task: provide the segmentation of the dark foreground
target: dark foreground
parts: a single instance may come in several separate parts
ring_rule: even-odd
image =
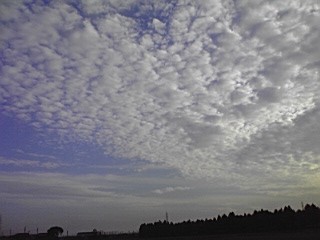
[[[198,236],[182,237],[160,238],[142,238],[142,239],[143,240],[319,240],[320,238],[320,229],[319,231],[305,232],[282,233],[266,233],[244,234],[227,234],[208,236]],[[140,240],[141,238],[137,238]]]
[[[147,238],[142,238],[135,234],[131,234],[107,235],[95,237],[80,237],[74,236],[54,238],[40,238],[43,240],[105,240],[320,240],[320,229],[316,229],[318,230],[306,231],[291,232],[273,233],[253,233],[231,234],[220,234],[209,236],[196,236],[174,237],[169,237]],[[40,239],[38,238],[17,238],[12,236],[10,237],[0,237],[0,240],[29,240],[27,239],[33,240]]]
[[[276,209],[272,212],[268,210],[256,210],[252,213],[237,215],[233,212],[211,219],[191,221],[192,220],[174,223],[166,221],[160,221],[152,223],[145,223],[140,225],[139,232],[139,236],[147,239],[151,239],[155,237],[163,237],[167,239],[191,239],[199,239],[203,240],[210,239],[267,239],[315,239],[320,240],[320,208],[313,204],[308,204],[301,209],[294,210],[289,206],[280,209]],[[200,236],[198,237],[181,238],[175,236]],[[201,237],[200,235],[209,237]]]

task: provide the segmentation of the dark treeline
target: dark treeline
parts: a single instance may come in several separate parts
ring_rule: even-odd
[[[165,221],[159,221],[154,223],[142,224],[139,230],[139,237],[165,237],[188,236],[193,236],[236,233],[256,233],[269,232],[292,231],[296,231],[310,229],[320,229],[320,208],[311,203],[311,205],[307,204],[304,209],[295,211],[289,206],[287,206],[282,209],[271,212],[267,210],[254,211],[252,214],[236,215],[232,212],[227,215],[218,216],[217,218],[202,220],[190,221],[190,220],[178,223],[174,223]]]

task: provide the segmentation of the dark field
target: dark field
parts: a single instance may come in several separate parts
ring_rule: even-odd
[[[136,235],[130,235],[132,234],[124,235],[108,235],[96,237],[78,237],[74,236],[55,238],[41,238],[41,240],[46,240],[50,239],[61,240],[320,240],[320,229],[313,231],[294,232],[280,233],[256,233],[248,234],[250,233],[244,234],[221,234],[209,236],[199,236],[177,237],[170,237],[148,238],[140,238]],[[26,238],[4,237],[0,237],[0,240],[25,240],[30,239],[34,240],[38,238]]]
[[[307,232],[282,233],[271,233],[249,234],[228,234],[222,235],[206,236],[202,236],[196,237],[198,236],[183,237],[161,238],[139,238],[139,240],[194,240],[320,240],[320,229],[319,231]]]

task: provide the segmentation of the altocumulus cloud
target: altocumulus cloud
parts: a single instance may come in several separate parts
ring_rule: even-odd
[[[109,156],[128,159],[141,159],[177,169],[187,176],[229,179],[238,179],[240,184],[258,176],[268,176],[271,180],[275,175],[290,179],[298,176],[305,181],[312,181],[319,167],[319,123],[316,119],[319,114],[319,85],[320,33],[319,29],[320,15],[319,1],[284,1],[94,1],[80,1],[77,5],[72,1],[53,1],[48,4],[13,1],[1,1],[1,30],[0,43],[1,71],[0,92],[1,110],[8,115],[14,115],[41,131],[48,129],[66,138],[80,139],[101,145]]]

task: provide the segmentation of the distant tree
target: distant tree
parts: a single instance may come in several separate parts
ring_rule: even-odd
[[[235,213],[234,212],[230,212],[228,215],[228,218],[232,218],[235,217]]]
[[[62,228],[58,226],[56,226],[49,228],[47,231],[48,235],[50,236],[57,237],[63,233],[63,228]]]

